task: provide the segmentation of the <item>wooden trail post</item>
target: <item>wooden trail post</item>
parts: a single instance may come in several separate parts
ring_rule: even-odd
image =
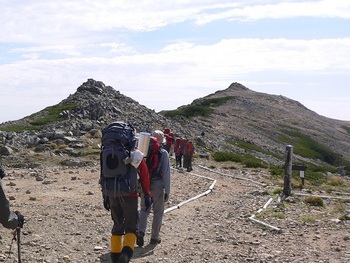
[[[285,171],[284,180],[283,197],[284,197],[283,199],[290,196],[291,194],[291,184],[292,168],[292,164],[293,146],[291,145],[287,145],[286,148],[286,154]]]

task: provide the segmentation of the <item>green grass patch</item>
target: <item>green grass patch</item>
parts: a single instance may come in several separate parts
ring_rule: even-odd
[[[59,104],[52,106],[46,108],[38,113],[34,114],[30,116],[33,120],[29,122],[31,125],[38,126],[42,126],[52,122],[59,121],[63,119],[59,117],[59,113],[63,112],[63,111],[75,109],[78,106],[74,103],[69,103],[65,104]],[[38,118],[37,116],[42,116]]]
[[[258,146],[248,142],[242,141],[227,141],[227,142],[232,144],[249,152],[255,151],[258,152],[268,155],[272,156],[278,159],[281,159],[281,156],[277,154],[261,148]]]
[[[350,127],[345,126],[341,126],[345,131],[346,129],[346,131],[350,136]]]
[[[212,157],[215,161],[220,162],[232,161],[233,162],[242,163],[245,167],[250,168],[267,168],[268,164],[262,160],[250,155],[246,154],[240,154],[232,152],[215,152]]]
[[[293,151],[294,153],[304,157],[316,159],[320,159],[325,162],[331,165],[339,165],[342,161],[340,155],[335,153],[325,146],[319,143],[310,137],[301,133],[301,132],[294,130],[283,130],[283,134],[279,135],[280,140],[284,142],[293,146]]]
[[[235,97],[231,96],[226,96],[228,97],[217,98],[205,99],[201,100],[199,104],[193,105],[189,105],[181,107],[177,110],[165,111],[163,113],[164,116],[169,117],[183,116],[187,118],[188,118],[196,116],[204,116],[204,117],[208,116],[214,112],[214,107],[217,107],[225,103]]]
[[[272,217],[274,217],[280,219],[285,219],[286,217],[284,213],[282,212],[274,212],[273,214],[272,212]]]
[[[0,129],[1,130],[7,132],[15,132],[17,133],[22,132],[28,130],[26,131],[35,130],[40,130],[40,127],[33,126],[29,124],[27,125],[20,125],[14,124],[10,124],[5,126],[1,128]]]
[[[315,217],[313,217],[309,215],[303,215],[305,216],[301,216],[301,221],[307,223],[312,223],[316,222],[316,221]]]
[[[337,176],[327,176],[328,172],[336,174],[337,170],[335,167],[329,166],[318,166],[311,164],[299,164],[307,166],[307,168],[304,174],[304,179],[305,185],[301,187],[301,181],[299,171],[292,171],[292,187],[294,188],[317,187],[318,189],[329,190],[330,192],[340,187],[347,191],[350,185],[343,177]],[[280,166],[275,166],[271,165],[269,168],[269,171],[273,180],[283,180],[284,178],[285,171],[284,167]]]
[[[323,173],[319,172],[314,172],[306,171],[305,174],[305,180],[307,183],[308,184],[314,186],[321,186],[322,184],[326,184],[327,180],[327,176]]]
[[[271,165],[269,168],[269,170],[270,174],[274,177],[283,178],[284,174],[284,168],[280,166],[275,165]]]
[[[66,110],[71,110],[77,108],[77,105],[74,103],[66,103],[68,104],[57,105],[48,107],[41,111],[24,118],[24,123],[29,123],[27,124],[20,124],[22,125],[15,124],[3,125],[5,126],[0,128],[2,131],[9,132],[20,132],[34,130],[40,130],[43,126],[52,122],[59,121],[65,120],[59,117],[59,113],[60,113]]]
[[[275,188],[272,192],[272,194],[277,195],[281,194],[283,190],[282,188]]]
[[[312,206],[316,206],[323,207],[324,205],[323,199],[321,197],[313,196],[307,196],[306,198],[305,196],[304,202],[309,205]]]

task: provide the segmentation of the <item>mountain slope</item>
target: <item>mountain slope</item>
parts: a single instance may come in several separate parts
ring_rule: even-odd
[[[50,107],[17,121],[0,124],[0,136],[2,143],[2,149],[6,147],[12,149],[19,156],[23,155],[24,149],[33,149],[38,152],[53,151],[63,156],[67,153],[60,148],[75,148],[77,143],[82,147],[94,147],[87,143],[87,135],[98,141],[98,131],[112,121],[121,120],[131,123],[139,131],[150,131],[167,127],[171,128],[178,137],[194,140],[197,148],[197,153],[236,152],[243,154],[249,154],[270,164],[283,164],[286,144],[293,144],[296,161],[304,163],[327,164],[334,166],[349,165],[350,159],[350,123],[327,118],[319,115],[308,109],[298,102],[285,97],[256,92],[249,89],[238,83],[231,84],[227,89],[218,91],[205,97],[196,99],[189,105],[182,106],[173,111],[165,111],[157,113],[99,81],[88,79],[74,93],[58,104]],[[77,142],[62,142],[61,136],[74,136]],[[4,149],[0,153],[5,157]],[[78,154],[83,154],[81,149]],[[202,131],[205,135],[201,136]]]
[[[300,161],[312,159],[318,159],[330,164],[340,166],[344,159],[350,162],[350,123],[323,117],[308,109],[300,103],[282,96],[273,95],[252,91],[238,83],[234,83],[226,89],[196,100],[189,105],[180,107],[175,111],[162,112],[164,115],[178,120],[180,115],[188,115],[187,126],[198,134],[202,130],[206,134],[203,139],[208,142],[207,146],[222,151],[232,150],[236,151],[243,150],[247,151],[247,147],[236,147],[250,144],[256,146],[259,151],[255,151],[256,155],[271,162],[274,154],[283,157],[286,144],[295,145],[295,154]],[[205,114],[196,114],[201,105]],[[335,160],[328,160],[327,155],[334,155]],[[270,153],[264,156],[263,151],[267,151]],[[193,116],[189,116],[192,109]],[[206,114],[209,108],[211,113]]]

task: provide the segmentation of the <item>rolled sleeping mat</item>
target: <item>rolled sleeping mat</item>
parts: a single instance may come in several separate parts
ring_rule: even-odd
[[[144,157],[146,157],[148,152],[149,145],[150,139],[151,134],[146,132],[140,132],[139,135],[138,146],[138,150],[139,150],[143,153]]]

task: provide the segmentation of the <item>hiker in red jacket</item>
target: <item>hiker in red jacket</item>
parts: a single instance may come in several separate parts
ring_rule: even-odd
[[[165,143],[164,149],[170,154],[170,151],[173,140],[173,136],[169,133],[170,134],[164,134],[166,142]]]
[[[192,143],[192,141],[188,140],[184,147],[183,153],[184,151],[184,168],[188,169],[187,170],[187,172],[189,172],[193,170],[192,167],[192,159],[193,155],[195,152],[195,148]]]
[[[160,233],[164,212],[165,203],[169,200],[171,184],[170,179],[170,169],[169,156],[167,151],[159,147],[159,141],[162,141],[163,135],[156,131],[150,138],[149,150],[147,156],[147,161],[146,161],[149,171],[151,183],[152,206],[153,214],[151,235],[150,244],[156,245],[161,242]],[[141,207],[138,228],[137,245],[141,247],[144,245],[144,238],[146,231],[148,217],[151,211],[144,205],[143,196],[141,198]]]
[[[181,160],[180,156],[181,152],[180,144],[181,140],[182,139],[178,138],[175,141],[174,145],[175,161],[175,168],[180,167],[181,167]]]
[[[180,141],[180,145],[179,150],[180,154],[179,159],[179,165],[180,169],[182,167],[184,167],[184,162],[182,162],[184,154],[185,144],[186,146],[187,140],[183,138]]]

